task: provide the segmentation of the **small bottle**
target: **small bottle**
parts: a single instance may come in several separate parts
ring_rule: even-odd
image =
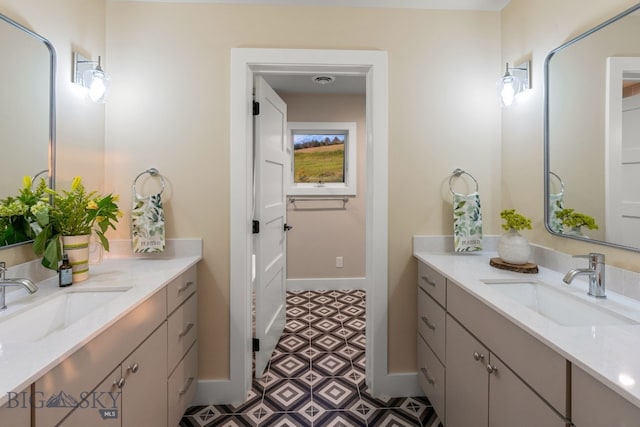
[[[63,256],[62,263],[59,268],[59,287],[65,287],[72,285],[72,267],[69,261],[68,255],[65,253]]]

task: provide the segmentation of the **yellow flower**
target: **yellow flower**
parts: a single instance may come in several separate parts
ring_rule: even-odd
[[[105,217],[103,216],[97,216],[96,219],[97,222],[99,223],[104,221],[105,219]]]
[[[32,184],[32,179],[30,176],[26,175],[23,178],[23,187],[26,188],[31,188]]]
[[[75,191],[81,183],[81,178],[80,176],[76,176],[73,180],[70,187],[72,191]]]
[[[114,202],[118,202],[119,200],[119,195],[117,194],[112,196],[112,201]]]
[[[122,218],[123,216],[123,212],[119,210],[116,212],[116,216],[119,218]]]
[[[98,205],[94,200],[90,200],[87,205],[87,209],[96,210],[98,209]]]

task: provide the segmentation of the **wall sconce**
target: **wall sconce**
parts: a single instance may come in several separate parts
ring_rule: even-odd
[[[110,83],[110,76],[104,72],[101,66],[101,57],[99,56],[97,62],[88,59],[78,52],[73,52],[74,61],[73,82],[88,88],[89,97],[92,101],[104,103],[108,94]]]
[[[506,71],[504,75],[497,83],[499,95],[502,106],[508,107],[517,104],[517,95],[526,90],[530,89],[530,61],[527,61],[510,68],[508,62],[506,65]]]

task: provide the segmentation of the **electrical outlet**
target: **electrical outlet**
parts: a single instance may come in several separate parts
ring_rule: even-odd
[[[337,258],[336,256],[336,268],[343,268],[344,266],[344,260],[342,256],[338,256]]]

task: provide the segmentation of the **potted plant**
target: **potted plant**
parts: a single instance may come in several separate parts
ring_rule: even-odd
[[[502,210],[500,215],[504,222],[501,227],[508,232],[501,236],[498,245],[498,253],[501,259],[506,263],[520,265],[528,262],[531,251],[528,241],[518,231],[526,229],[531,229],[531,219],[517,213],[515,209]]]
[[[593,217],[576,211],[570,208],[565,208],[555,213],[556,217],[560,220],[562,225],[570,229],[570,231],[566,234],[571,234],[579,236],[587,237],[582,233],[581,228],[583,226],[591,230],[599,228]]]
[[[72,182],[69,191],[65,190],[58,191],[46,188],[46,193],[51,196],[51,204],[48,214],[48,222],[37,236],[34,243],[34,250],[37,255],[42,255],[42,265],[48,268],[57,270],[64,250],[68,255],[74,269],[73,274],[74,282],[85,280],[88,276],[88,248],[90,236],[94,232],[104,250],[109,251],[109,242],[104,233],[110,228],[114,228],[122,214],[117,205],[118,196],[110,194],[104,196],[98,195],[95,191],[91,192],[86,191],[80,177],[75,177]]]
[[[19,190],[19,196],[10,196],[4,199],[0,200],[0,246],[10,245],[34,239],[48,221],[49,197],[46,191],[47,186],[45,180],[41,179],[37,187],[33,188],[32,178],[26,175],[23,179],[23,188]]]

